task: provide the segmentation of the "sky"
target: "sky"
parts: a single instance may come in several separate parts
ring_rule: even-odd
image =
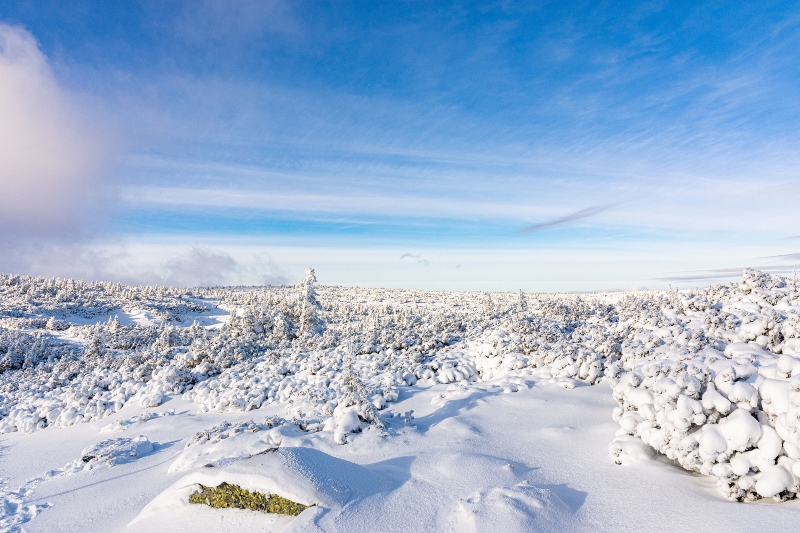
[[[171,285],[295,284],[312,265],[322,284],[466,290],[593,291],[700,286],[734,280],[745,266],[790,275],[800,256],[800,8],[797,2],[347,2],[299,1],[87,2],[6,0],[0,10],[0,272]]]

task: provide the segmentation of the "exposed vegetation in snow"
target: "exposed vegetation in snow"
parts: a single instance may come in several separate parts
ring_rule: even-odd
[[[259,492],[249,491],[236,485],[223,482],[214,488],[200,485],[200,489],[190,495],[190,503],[209,505],[215,508],[234,508],[293,516],[297,516],[308,507],[275,494],[263,494]]]

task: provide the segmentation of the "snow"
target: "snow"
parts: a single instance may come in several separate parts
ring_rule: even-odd
[[[626,435],[621,435],[614,439],[608,446],[608,451],[615,463],[621,465],[626,466],[652,459],[655,454],[653,450],[639,439]]]
[[[173,288],[141,287],[0,275],[0,476],[0,529],[10,531],[422,531],[503,531],[741,530],[744,523],[771,530],[788,529],[800,518],[800,341],[800,297],[796,281],[745,270],[741,282],[698,290],[576,295],[461,293],[318,287],[312,270],[298,287]],[[201,484],[212,487],[224,482],[314,505],[296,518],[190,504],[187,497]]]

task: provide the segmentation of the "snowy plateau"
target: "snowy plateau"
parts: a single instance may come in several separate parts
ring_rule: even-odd
[[[9,532],[438,531],[798,531],[800,515],[800,290],[797,281],[746,269],[738,282],[701,289],[598,294],[488,293],[348,288],[318,285],[312,269],[299,285],[288,287],[173,288],[0,275],[0,530]],[[191,494],[223,483],[303,504],[297,516],[192,503]]]

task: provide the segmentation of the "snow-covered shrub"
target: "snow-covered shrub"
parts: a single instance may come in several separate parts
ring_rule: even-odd
[[[797,497],[800,452],[797,420],[800,403],[800,361],[788,353],[781,355],[784,346],[794,353],[783,334],[783,322],[793,323],[800,307],[800,302],[781,279],[754,271],[745,271],[740,284],[712,287],[701,293],[685,295],[678,306],[641,307],[646,313],[627,313],[626,320],[635,331],[623,344],[623,360],[627,371],[615,382],[614,397],[620,404],[613,416],[620,425],[621,442],[634,437],[689,470],[716,477],[724,494],[732,499],[747,500],[770,497],[780,500]],[[612,456],[625,447],[613,445]]]
[[[72,464],[68,465],[64,470],[70,472],[81,470],[89,470],[101,467],[112,467],[118,464],[130,462],[150,453],[154,450],[154,445],[144,435],[133,438],[121,438],[105,440],[83,450],[80,458],[75,460]]]

